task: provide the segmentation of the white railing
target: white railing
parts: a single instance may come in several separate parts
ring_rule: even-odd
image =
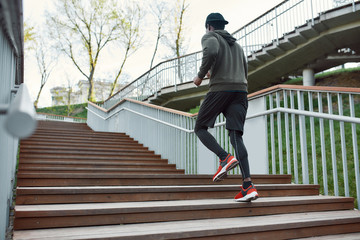
[[[37,113],[36,119],[38,120],[55,121],[71,122],[76,123],[86,123],[86,118],[73,117],[69,116],[56,115],[52,114],[44,113]]]
[[[355,10],[355,2],[360,2],[353,0],[344,0],[336,2],[332,0],[286,0],[257,18],[248,24],[233,33],[233,35],[244,49],[246,55],[250,57],[252,53],[262,49],[265,46],[275,41],[278,43],[279,39],[296,28],[309,22],[313,24],[315,19],[324,12],[343,5],[352,4],[354,12]],[[164,87],[175,86],[182,83],[191,81],[198,72],[202,57],[202,52],[200,51],[182,57],[169,60],[160,63],[126,86],[104,102],[101,106],[108,109],[120,101],[125,98],[130,98],[140,100],[146,99],[150,96],[155,95]]]
[[[266,105],[265,112],[267,116],[268,148],[269,163],[272,174],[292,174],[295,183],[314,184],[319,184],[321,188],[321,193],[327,195],[337,195],[357,197],[357,205],[360,206],[360,185],[358,144],[360,140],[359,128],[360,124],[360,89],[352,88],[314,87],[290,86],[277,86],[266,91],[261,97]]]
[[[191,114],[170,110],[164,108],[151,106],[131,99],[127,99],[108,111],[97,106],[97,105],[89,103],[88,108],[88,125],[93,129],[99,131],[120,132],[124,132],[156,152],[161,154],[163,158],[168,159],[170,163],[177,165],[177,168],[184,169],[187,174],[191,174],[198,173],[197,150],[197,142],[193,131],[195,120]]]
[[[245,129],[244,140],[248,151],[251,174],[292,174],[294,183],[313,184],[319,184],[321,188],[321,193],[327,195],[337,195],[357,197],[359,206],[360,197],[359,154],[358,150],[360,117],[360,90],[354,88],[309,87],[285,85],[280,85],[249,95],[249,107]],[[217,168],[218,162],[215,155],[205,148],[195,135],[193,130],[197,116],[129,99],[122,101],[111,109],[107,110],[90,103],[88,107],[88,125],[96,131],[124,132],[164,157],[188,174],[214,173]],[[209,129],[224,149],[234,154],[225,126],[225,119],[221,114],[216,121],[215,129]],[[237,168],[231,173],[240,174]]]

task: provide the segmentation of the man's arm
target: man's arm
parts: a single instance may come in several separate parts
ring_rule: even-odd
[[[219,49],[219,43],[216,37],[212,34],[209,33],[204,35],[201,42],[202,42],[203,54],[202,61],[198,75],[199,78],[203,79],[210,69],[216,59]]]

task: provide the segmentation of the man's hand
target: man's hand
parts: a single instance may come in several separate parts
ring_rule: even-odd
[[[200,86],[201,82],[202,84],[202,79],[197,76],[193,79],[193,81],[196,86]]]

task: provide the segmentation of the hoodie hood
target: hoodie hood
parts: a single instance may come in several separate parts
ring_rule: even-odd
[[[230,46],[234,45],[234,44],[236,41],[236,39],[225,30],[215,30],[214,32],[218,34],[226,40]]]

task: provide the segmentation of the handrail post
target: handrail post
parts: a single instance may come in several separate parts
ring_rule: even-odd
[[[356,10],[355,5],[355,0],[352,1],[353,12],[357,11]]]
[[[279,37],[278,28],[279,30],[278,22],[277,7],[275,8],[275,12],[276,26],[276,40],[278,46],[279,44]]]
[[[314,1],[310,0],[310,6],[311,4],[310,8],[311,6],[311,11],[312,19],[311,17],[312,25],[313,27],[314,23],[314,17],[313,6],[313,2]]]
[[[306,140],[307,142],[306,136],[306,132],[305,117],[303,116],[299,116],[300,144],[301,151],[302,171],[303,184],[309,184],[308,166],[307,147]],[[305,94],[301,91],[297,91],[298,101],[298,109],[300,110],[304,110],[304,98],[303,94]]]

